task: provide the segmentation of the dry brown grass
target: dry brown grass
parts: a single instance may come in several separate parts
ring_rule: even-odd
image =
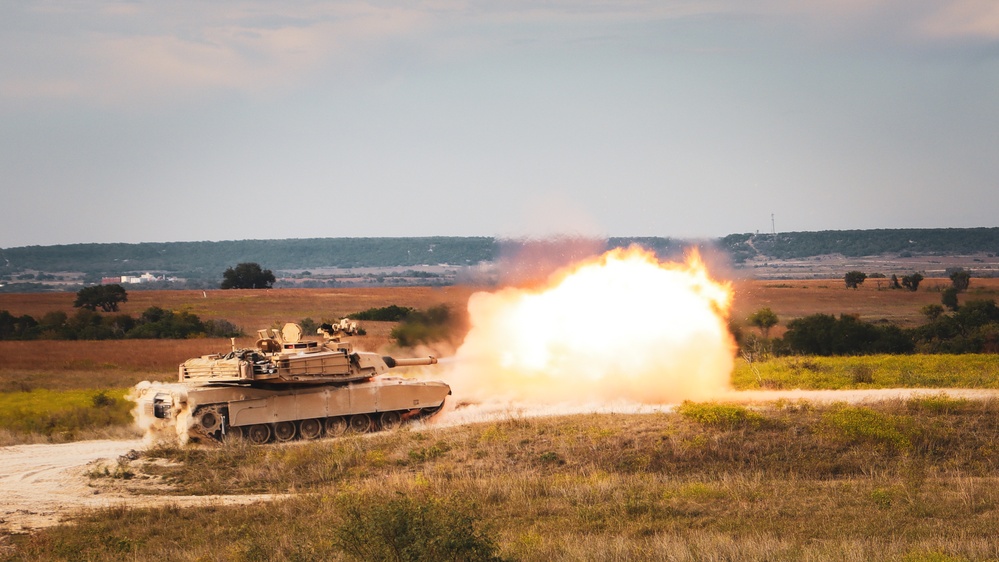
[[[344,505],[380,506],[394,498],[458,498],[458,505],[476,516],[507,558],[522,560],[981,560],[999,556],[993,530],[999,525],[996,442],[996,403],[918,400],[889,402],[860,408],[777,405],[734,423],[716,423],[708,417],[681,414],[631,415],[588,415],[542,419],[515,419],[460,427],[414,430],[270,447],[250,447],[238,442],[208,449],[163,449],[151,452],[183,463],[148,465],[187,492],[297,491],[298,497],[273,504],[192,510],[167,507],[139,510],[121,508],[91,513],[75,525],[52,529],[14,543],[24,558],[321,559],[343,559],[331,540],[331,532],[344,522]],[[886,422],[907,437],[902,443],[880,430]]]
[[[469,296],[480,288],[457,286],[440,288],[421,287],[377,288],[183,291],[132,291],[121,312],[137,316],[151,306],[194,313],[203,319],[225,319],[241,327],[248,336],[237,340],[238,347],[251,347],[255,341],[255,330],[309,317],[320,320],[393,304],[423,309],[445,303],[458,313],[464,312]],[[18,342],[0,341],[0,390],[14,390],[25,387],[54,389],[129,386],[146,379],[173,380],[178,364],[188,358],[228,349],[231,343],[225,339],[195,339],[187,340],[45,341]],[[888,320],[907,327],[923,322],[921,307],[940,302],[940,293],[934,289],[950,282],[940,279],[926,279],[918,292],[878,289],[874,280],[869,280],[857,290],[847,289],[841,279],[817,280],[745,280],[734,283],[735,295],[732,317],[739,323],[758,308],[770,307],[781,319],[770,335],[779,336],[790,319],[816,313],[855,314],[868,321]],[[0,310],[37,317],[58,309],[72,314],[73,293],[41,293],[37,294],[0,294]],[[355,345],[369,351],[389,351],[392,322],[362,322],[369,335],[355,338]],[[996,298],[999,293],[999,279],[973,279],[970,292],[963,298]]]
[[[204,319],[226,319],[250,331],[271,325],[274,321],[295,321],[305,317],[315,318],[338,317],[370,308],[394,304],[424,309],[441,303],[462,309],[475,288],[460,286],[435,288],[427,287],[312,289],[230,290],[129,291],[129,300],[121,305],[121,312],[135,316],[153,305],[169,310],[190,312]],[[7,310],[16,315],[28,314],[38,318],[50,311],[62,311],[72,314],[75,293],[30,293],[26,294],[0,294],[0,310]]]
[[[332,545],[329,529],[342,521],[341,502],[380,502],[395,495],[460,497],[484,521],[507,557],[526,560],[963,560],[999,558],[993,531],[999,524],[995,403],[909,403],[882,404],[873,416],[856,408],[837,413],[794,403],[766,413],[762,422],[709,425],[680,415],[592,416],[544,420],[514,420],[446,429],[427,429],[253,449],[240,445],[164,452],[185,464],[163,472],[180,489],[199,492],[309,491],[289,501],[249,507],[185,510],[175,507],[135,510],[123,506],[91,513],[78,522],[0,544],[0,559],[343,559]],[[193,339],[86,342],[0,342],[0,390],[18,390],[17,386],[57,389],[123,387],[143,379],[173,379],[180,360],[229,347],[228,340]],[[391,304],[424,309],[442,303],[463,310],[472,287],[367,289],[284,289],[263,291],[134,291],[122,312],[136,315],[151,305],[231,321],[248,331],[306,317],[320,319]],[[869,322],[886,319],[908,326],[921,322],[920,307],[939,302],[941,280],[927,279],[919,291],[879,291],[871,279],[858,290],[846,290],[841,279],[797,281],[741,281],[736,283],[735,320],[768,305],[782,321],[814,313],[856,313]],[[0,309],[38,317],[51,310],[72,311],[73,294],[0,295]],[[364,323],[370,335],[357,340],[357,346],[376,351],[387,344],[391,323]],[[971,298],[996,298],[999,280],[974,279]],[[896,425],[895,432],[880,431],[885,419]],[[252,345],[252,336],[236,344]]]

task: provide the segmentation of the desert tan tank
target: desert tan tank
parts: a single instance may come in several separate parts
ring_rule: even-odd
[[[447,384],[437,381],[419,381],[386,375],[391,368],[435,364],[435,357],[401,359],[353,350],[350,342],[341,341],[335,330],[320,328],[321,340],[302,338],[301,327],[288,323],[281,331],[259,330],[255,349],[235,349],[235,342],[231,351],[187,360],[179,366],[178,384],[151,386],[142,390],[139,397],[139,407],[146,416],[174,422],[178,432],[196,440],[207,438],[220,440],[239,434],[254,443],[335,436],[351,431],[362,432],[393,428],[408,420],[423,418],[438,412],[451,392]]]

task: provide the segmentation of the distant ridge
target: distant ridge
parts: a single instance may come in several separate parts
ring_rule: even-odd
[[[494,260],[525,242],[487,237],[369,237],[365,238],[325,238],[199,242],[80,244],[20,247],[0,249],[0,273],[7,276],[26,271],[56,272],[63,271],[81,272],[93,276],[152,271],[173,273],[187,278],[219,278],[225,268],[241,262],[255,262],[275,271],[320,268],[410,267],[425,264],[473,265]],[[975,228],[857,230],[752,234],[732,234],[719,239],[691,241],[659,237],[617,237],[606,240],[607,248],[638,243],[663,255],[674,253],[691,244],[712,245],[728,253],[735,263],[758,257],[789,259],[831,254],[858,256],[893,254],[946,254],[999,253],[999,227]]]
[[[776,259],[791,259],[833,254],[841,254],[848,257],[875,256],[888,254],[935,255],[948,255],[982,253],[999,254],[999,227],[975,228],[846,230],[840,231],[794,232],[771,234],[732,234],[721,239],[719,243],[737,263],[756,256]]]

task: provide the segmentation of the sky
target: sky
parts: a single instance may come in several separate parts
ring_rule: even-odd
[[[747,232],[999,226],[999,3],[994,0],[799,0],[299,1],[8,0],[0,5],[0,247],[85,243],[387,236],[648,236],[708,238]]]

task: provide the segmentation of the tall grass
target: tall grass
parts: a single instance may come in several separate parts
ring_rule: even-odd
[[[132,422],[133,403],[125,399],[126,389],[56,391],[40,390],[0,393],[0,445],[38,441],[58,442],[105,436],[109,434],[121,435],[129,432]]]
[[[299,492],[289,500],[239,507],[128,509],[123,507],[88,513],[75,524],[13,539],[12,559],[260,559],[265,560],[350,559],[344,540],[363,528],[376,551],[388,544],[410,545],[448,534],[424,520],[423,527],[410,528],[421,514],[453,514],[463,536],[497,546],[496,555],[513,560],[978,560],[999,557],[993,531],[999,524],[999,425],[999,403],[934,398],[855,406],[774,405],[753,411],[759,424],[739,415],[663,414],[641,415],[584,415],[561,418],[506,421],[440,429],[430,428],[269,447],[253,447],[237,442],[209,449],[160,447],[133,464],[137,482],[152,472],[175,485],[174,493]],[[716,419],[736,419],[739,423],[718,423]]]
[[[805,356],[780,357],[750,363],[743,359],[738,359],[732,377],[733,387],[742,390],[767,388],[802,389],[903,388],[999,388],[999,354],[931,355],[915,354],[911,355],[882,355],[827,357]]]

